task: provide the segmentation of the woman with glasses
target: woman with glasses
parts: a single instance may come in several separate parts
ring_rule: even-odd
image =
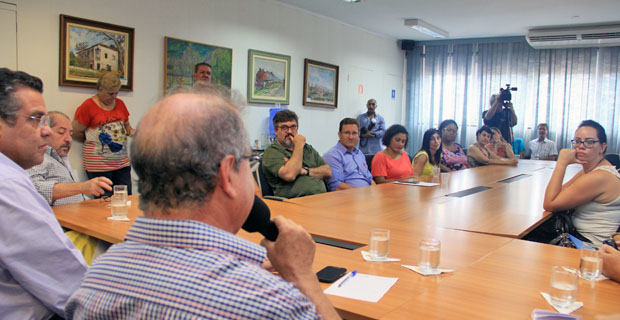
[[[487,146],[490,142],[493,131],[486,125],[477,130],[476,135],[477,140],[475,144],[470,145],[467,151],[468,165],[470,168],[487,165],[515,165],[519,162],[516,158],[512,159],[499,158],[495,153],[489,150]]]
[[[440,162],[440,167],[443,172],[447,172],[461,170],[467,168],[467,156],[460,144],[456,143],[458,128],[458,126],[454,120],[449,119],[441,122],[438,130],[441,135],[442,145],[442,156]]]
[[[441,159],[442,154],[441,150],[442,142],[438,129],[431,128],[424,133],[423,138],[422,147],[414,157],[412,166],[413,166],[415,174],[420,177],[433,177],[433,168],[439,168],[439,164]]]
[[[72,123],[73,131],[72,137],[76,140],[84,143],[83,152],[83,164],[89,179],[102,176],[106,177],[112,181],[114,185],[127,185],[128,194],[131,195],[131,171],[127,147],[128,136],[133,136],[134,130],[129,121],[129,113],[123,101],[117,98],[121,85],[120,77],[115,73],[110,72],[102,74],[97,83],[97,94],[83,102],[77,109]],[[105,196],[110,196],[112,192],[106,191]]]
[[[500,130],[496,127],[491,127],[491,131],[493,132],[490,142],[487,146],[488,149],[496,154],[498,157],[508,159],[516,159],[515,155],[510,144],[505,141]]]
[[[387,147],[375,155],[372,161],[371,175],[376,183],[380,184],[414,177],[414,172],[408,154],[404,150],[408,140],[408,131],[401,125],[392,125],[385,133],[382,139],[382,144]]]
[[[577,231],[575,235],[582,240],[588,241],[595,247],[600,247],[603,241],[607,239],[616,232],[620,223],[620,173],[604,157],[606,149],[606,136],[604,128],[598,123],[592,120],[585,120],[579,126],[572,141],[573,148],[561,150],[553,173],[546,190],[544,200],[544,210],[555,212],[574,208],[572,221]],[[574,163],[581,164],[583,169],[562,186],[567,166]]]

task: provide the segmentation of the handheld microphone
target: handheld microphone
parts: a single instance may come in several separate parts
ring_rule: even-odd
[[[258,232],[263,235],[266,239],[271,241],[275,241],[278,235],[278,231],[277,227],[274,222],[270,220],[270,211],[266,204],[259,197],[255,195],[254,203],[248,216],[245,222],[242,227],[245,231],[250,232]]]

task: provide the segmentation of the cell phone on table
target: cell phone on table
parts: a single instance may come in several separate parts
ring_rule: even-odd
[[[346,273],[347,269],[333,266],[327,266],[316,273],[318,278],[319,282],[332,283],[341,277]]]

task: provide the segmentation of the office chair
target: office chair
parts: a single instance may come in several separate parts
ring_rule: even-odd
[[[370,171],[372,167],[371,168],[372,161],[375,155],[376,154],[365,154],[365,157],[368,169]]]
[[[606,154],[605,157],[606,160],[616,167],[616,169],[620,169],[620,156],[617,154]]]
[[[263,198],[268,199],[280,201],[287,199],[288,198],[275,196],[272,189],[268,183],[264,174],[263,170],[262,159],[257,161],[252,167],[252,173],[261,191]]]

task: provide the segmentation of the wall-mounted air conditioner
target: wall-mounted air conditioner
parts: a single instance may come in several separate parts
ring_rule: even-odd
[[[614,24],[579,26],[548,28],[530,29],[526,35],[526,39],[531,46],[536,49],[563,48],[593,47],[620,46],[620,22]]]

